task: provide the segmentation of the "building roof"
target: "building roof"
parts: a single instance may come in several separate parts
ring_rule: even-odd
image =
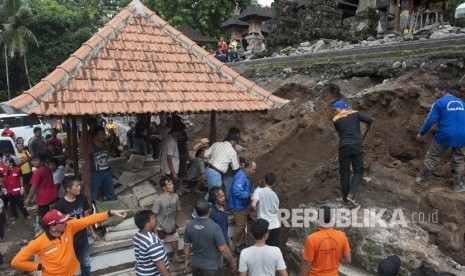
[[[0,105],[7,113],[22,113],[53,116],[71,115],[118,114],[136,113],[209,112],[261,111],[283,106],[290,101],[275,96],[235,72],[170,25],[136,0],[131,3],[57,68],[33,87],[15,98]]]
[[[271,8],[269,7],[263,7],[258,4],[252,4],[246,8],[239,16],[239,20],[241,20],[245,21],[253,19],[264,21],[271,19],[273,17]]]
[[[180,29],[180,33],[181,32],[190,39],[200,45],[204,45],[209,43],[213,43],[217,42],[216,39],[205,36],[198,31],[193,28],[189,25],[188,24],[184,24]]]
[[[221,24],[221,28],[226,29],[231,29],[235,28],[240,29],[247,29],[248,27],[248,23],[238,19],[239,15],[234,15],[228,19],[223,23]]]

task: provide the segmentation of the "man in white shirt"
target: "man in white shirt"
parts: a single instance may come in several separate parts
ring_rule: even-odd
[[[265,187],[261,188],[257,188],[254,192],[252,199],[251,207],[257,211],[257,218],[261,218],[267,220],[269,224],[269,236],[266,242],[267,245],[279,247],[279,229],[280,225],[278,217],[279,203],[279,199],[276,193],[272,189],[276,182],[276,176],[272,173],[267,173],[265,176]]]
[[[205,175],[208,185],[209,189],[215,186],[222,186],[222,179],[223,175],[227,172],[229,165],[233,171],[240,169],[239,168],[239,158],[235,148],[240,138],[240,130],[234,127],[230,128],[226,138],[224,141],[215,143],[209,148],[205,151],[205,155],[209,160],[205,170]],[[227,186],[225,190],[229,190]]]
[[[161,150],[161,168],[164,174],[172,179],[173,181],[175,192],[179,189],[179,175],[178,177],[179,170],[179,166],[180,162],[179,155],[177,139],[182,134],[185,129],[185,125],[182,123],[175,123],[172,127],[170,132],[163,143]]]
[[[266,240],[268,237],[268,222],[263,219],[257,219],[251,223],[251,231],[255,239],[255,244],[252,246],[242,250],[241,253],[239,263],[239,276],[264,276],[266,275],[275,276],[277,271],[279,276],[286,276],[288,275],[282,253],[278,247],[266,245]]]

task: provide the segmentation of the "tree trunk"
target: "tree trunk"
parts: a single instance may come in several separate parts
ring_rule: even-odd
[[[32,87],[29,75],[27,60],[26,53],[24,53],[23,56],[24,61],[25,73],[26,77],[28,82],[29,88],[33,88]]]

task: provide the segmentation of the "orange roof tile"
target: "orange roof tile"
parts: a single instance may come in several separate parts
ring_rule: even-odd
[[[130,4],[44,79],[23,94],[0,105],[5,111],[54,116],[96,114],[185,112],[232,111],[260,111],[284,106],[289,101],[273,95],[245,78],[215,58],[136,0]]]

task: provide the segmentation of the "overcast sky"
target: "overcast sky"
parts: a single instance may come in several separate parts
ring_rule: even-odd
[[[258,0],[259,3],[263,6],[271,6],[271,3],[274,1],[272,0]]]

